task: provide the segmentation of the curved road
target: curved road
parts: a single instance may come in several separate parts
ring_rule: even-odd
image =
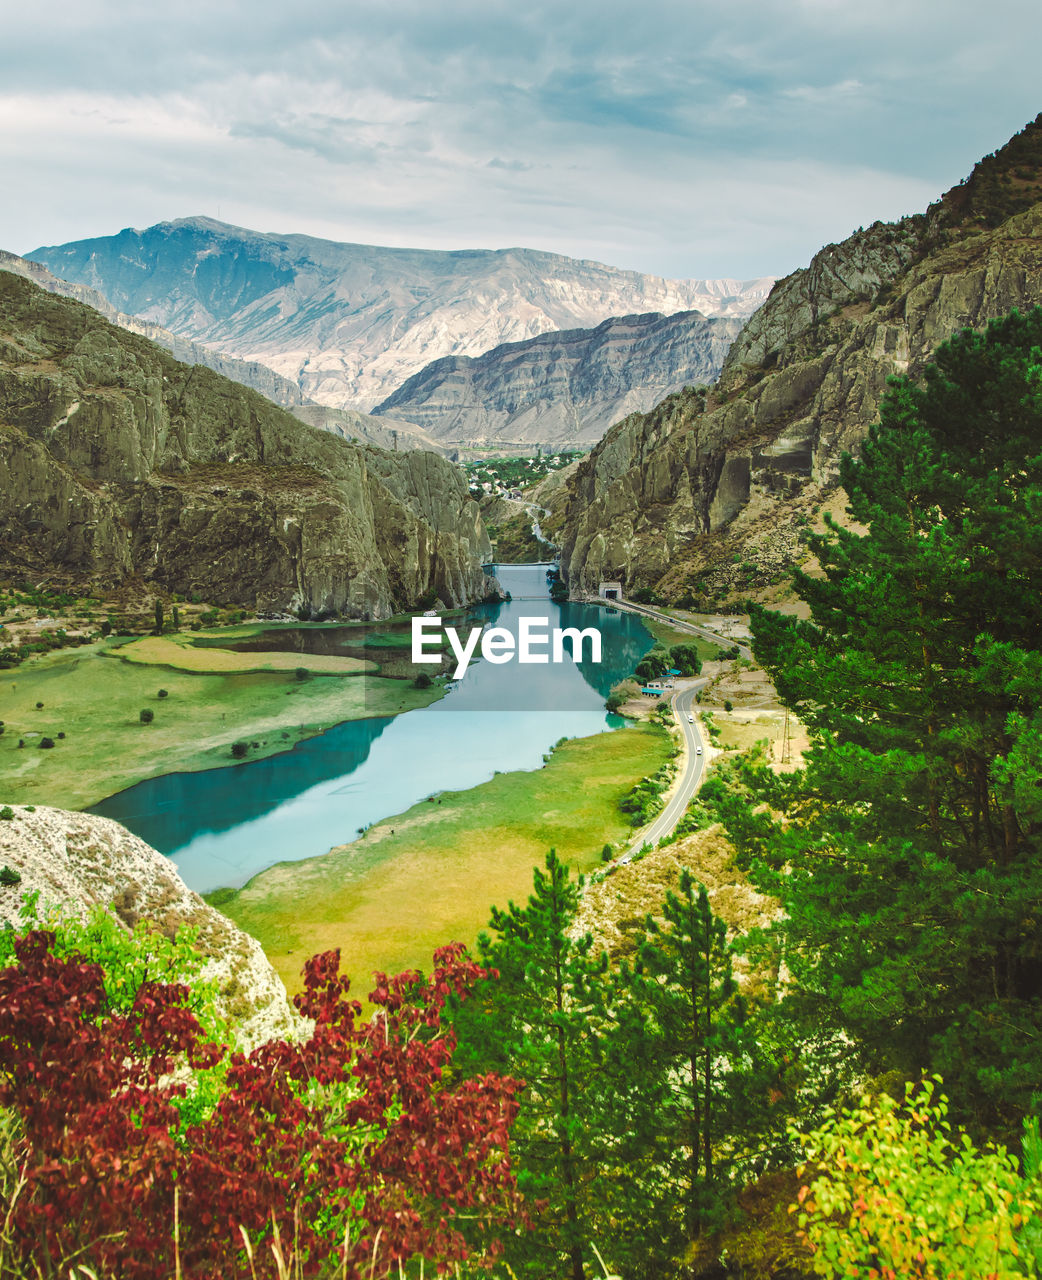
[[[695,695],[708,682],[703,678],[675,693],[669,702],[684,736],[685,753],[683,770],[676,781],[675,788],[664,808],[617,861],[625,864],[648,843],[653,847],[663,837],[673,831],[701,783],[705,761],[706,744],[701,735],[698,719],[690,723],[687,716],[694,715],[693,707]]]

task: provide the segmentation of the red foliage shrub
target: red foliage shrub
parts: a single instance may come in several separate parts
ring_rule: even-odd
[[[226,1089],[211,1117],[180,1132],[173,1100],[187,1087],[168,1078],[177,1065],[211,1066],[223,1050],[202,1042],[184,987],[143,984],[128,1015],[107,1010],[100,967],[51,955],[53,935],[38,931],[17,942],[18,965],[0,972],[0,1102],[22,1117],[25,1185],[14,1208],[12,1226],[21,1255],[56,1265],[76,1254],[106,1274],[131,1280],[163,1280],[174,1272],[174,1186],[180,1201],[179,1265],[186,1280],[216,1280],[250,1273],[241,1230],[252,1240],[257,1275],[275,1275],[274,1240],[305,1276],[317,1276],[332,1262],[347,1277],[396,1273],[398,1261],[421,1256],[440,1269],[462,1259],[495,1256],[496,1233],[524,1221],[508,1157],[509,1129],[517,1110],[515,1081],[492,1075],[447,1085],[443,1077],[456,1045],[440,1016],[449,991],[464,996],[485,973],[456,945],[436,953],[434,975],[377,976],[376,1018],[364,1024],[339,970],[339,952],[328,952],[309,961],[298,1009],[316,1023],[313,1035],[302,1044],[276,1040],[230,1062]]]

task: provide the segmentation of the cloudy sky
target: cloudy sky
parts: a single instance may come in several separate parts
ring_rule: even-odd
[[[1037,49],[1042,41],[1040,0],[565,0],[338,0],[185,0],[161,7],[141,0],[57,0],[37,6],[0,0],[0,143],[1,153],[0,246],[17,252],[199,213],[263,231],[300,232],[365,243],[436,248],[531,246],[675,277],[779,275],[805,262],[817,248],[874,220],[919,210],[1042,109]]]

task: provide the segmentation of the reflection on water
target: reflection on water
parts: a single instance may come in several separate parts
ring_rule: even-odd
[[[607,614],[598,606],[550,602],[541,566],[502,566],[496,573],[513,600],[473,610],[474,618],[453,623],[460,628],[485,621],[515,629],[520,616],[548,618],[550,627],[599,627],[603,638],[603,663],[525,665],[476,662],[441,701],[402,715],[345,722],[283,754],[234,766],[188,774],[173,774],[143,782],[97,805],[92,811],[118,820],[174,860],[187,883],[197,890],[240,884],[273,862],[309,857],[356,838],[359,828],[405,809],[435,791],[469,789],[497,772],[540,767],[544,752],[562,736],[586,736],[622,723],[607,714],[602,703],[612,684],[630,672],[651,641],[638,619],[626,613]],[[297,634],[320,636],[325,646],[335,629]],[[355,628],[350,643],[359,643]]]

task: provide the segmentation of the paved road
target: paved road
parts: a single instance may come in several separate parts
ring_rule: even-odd
[[[685,750],[683,769],[677,780],[675,790],[662,811],[642,832],[629,849],[617,861],[626,863],[646,844],[653,846],[676,827],[701,782],[704,768],[706,744],[701,735],[697,715],[692,723],[687,717],[694,714],[694,699],[696,694],[707,682],[704,678],[675,693],[669,702],[684,736]]]
[[[677,630],[701,637],[715,643],[725,649],[736,644],[741,657],[751,661],[752,655],[748,643],[725,636],[708,628],[676,618],[653,608],[628,601],[605,600],[598,597],[590,597],[585,603],[598,603],[604,606],[618,608],[647,616],[666,624]]]

